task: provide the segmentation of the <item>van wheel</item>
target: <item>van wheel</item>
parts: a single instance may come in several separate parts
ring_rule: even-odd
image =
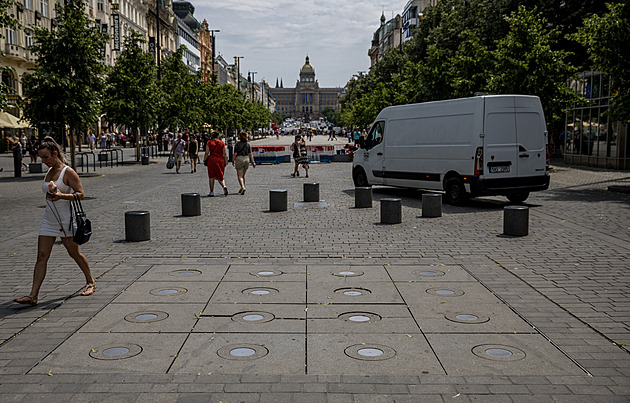
[[[529,192],[523,191],[525,192],[520,192],[512,193],[506,196],[509,201],[515,204],[520,204],[524,202],[528,197],[529,196]]]
[[[353,179],[355,187],[368,187],[370,186],[367,179],[367,176],[365,172],[362,168],[359,168],[354,171]]]
[[[465,189],[463,181],[458,177],[452,177],[454,178],[447,179],[445,183],[445,199],[446,203],[453,205],[459,205],[464,203],[468,199],[468,195]]]

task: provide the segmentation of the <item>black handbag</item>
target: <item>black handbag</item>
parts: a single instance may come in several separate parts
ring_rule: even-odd
[[[74,198],[72,202],[76,224],[76,228],[73,235],[73,240],[76,244],[80,245],[84,244],[88,242],[92,234],[92,230],[91,221],[87,218],[85,213],[83,210],[79,197],[75,194],[73,196]],[[72,226],[72,222],[70,225]]]

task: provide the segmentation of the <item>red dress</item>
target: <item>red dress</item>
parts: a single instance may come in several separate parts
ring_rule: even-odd
[[[208,178],[214,178],[220,181],[224,179],[225,158],[223,152],[225,145],[223,141],[216,139],[212,139],[207,142],[206,147],[207,150],[210,150],[207,167],[208,171]]]

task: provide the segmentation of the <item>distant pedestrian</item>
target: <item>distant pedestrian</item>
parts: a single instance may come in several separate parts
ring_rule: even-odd
[[[90,132],[88,136],[88,143],[90,151],[92,151],[95,149],[96,143],[96,137],[93,132]]]
[[[291,146],[291,150],[293,151],[293,155],[295,164],[294,171],[291,175],[292,177],[299,176],[299,169],[301,165],[305,170],[307,179],[309,177],[308,173],[309,169],[309,163],[307,155],[306,144],[304,138],[298,134],[295,137],[295,142]]]
[[[174,156],[175,162],[176,173],[179,174],[186,145],[186,142],[182,138],[181,132],[177,138],[174,142],[170,153]]]
[[[219,139],[220,134],[217,130],[211,132],[211,139],[207,142],[204,157],[204,162],[207,162],[207,168],[209,180],[209,187],[210,191],[208,195],[210,197],[214,197],[214,183],[216,179],[223,188],[224,192],[224,195],[228,196],[228,190],[225,184],[224,175],[224,170],[228,160],[227,150],[224,142]]]
[[[188,141],[188,146],[187,150],[189,155],[191,166],[191,173],[195,173],[196,171],[196,167],[199,157],[198,153],[199,149],[199,143],[195,135],[191,135],[189,143]]]
[[[106,149],[107,145],[107,136],[106,132],[103,132],[100,137],[100,148],[102,149]]]
[[[248,133],[242,130],[238,135],[239,140],[236,144],[234,149],[235,159],[232,163],[235,167],[237,172],[237,176],[240,187],[239,193],[244,195],[246,190],[245,185],[245,175],[251,161],[254,168],[257,166],[254,160],[250,145],[248,142]]]
[[[27,147],[30,158],[30,162],[32,163],[36,163],[37,159],[39,143],[34,135],[31,135],[29,141],[28,139]]]
[[[80,199],[84,199],[84,191],[79,177],[73,169],[66,165],[67,161],[58,144],[51,137],[46,137],[39,147],[39,157],[49,168],[43,183],[42,188],[46,195],[46,206],[38,238],[37,257],[34,269],[32,288],[29,294],[23,297],[14,299],[14,302],[33,306],[37,305],[39,291],[45,277],[48,263],[56,237],[60,237],[68,253],[77,264],[85,276],[86,284],[81,294],[85,296],[93,294],[95,289],[95,281],[92,276],[87,258],[80,252],[79,247],[73,240],[73,228],[77,226],[73,218],[71,203],[75,195]]]

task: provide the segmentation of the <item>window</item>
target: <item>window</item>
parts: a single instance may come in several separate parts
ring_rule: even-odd
[[[25,8],[29,10],[33,10],[33,0],[25,0],[24,2]]]
[[[30,49],[30,48],[33,44],[33,38],[32,31],[30,30],[26,30],[24,31],[25,39],[25,48]]]
[[[100,11],[104,11],[104,1],[102,0],[97,0],[97,10]]]
[[[40,9],[42,16],[48,18],[49,16],[49,4],[48,0],[41,0],[40,5]]]
[[[7,27],[6,30],[6,42],[7,44],[16,45],[17,43],[16,33],[13,27]]]
[[[6,90],[8,94],[16,94],[17,92],[17,84],[13,71],[10,69],[8,69],[2,72],[2,82],[5,86]]]
[[[366,140],[366,146],[368,149],[373,147],[382,142],[384,133],[384,122],[381,121],[374,124]]]

